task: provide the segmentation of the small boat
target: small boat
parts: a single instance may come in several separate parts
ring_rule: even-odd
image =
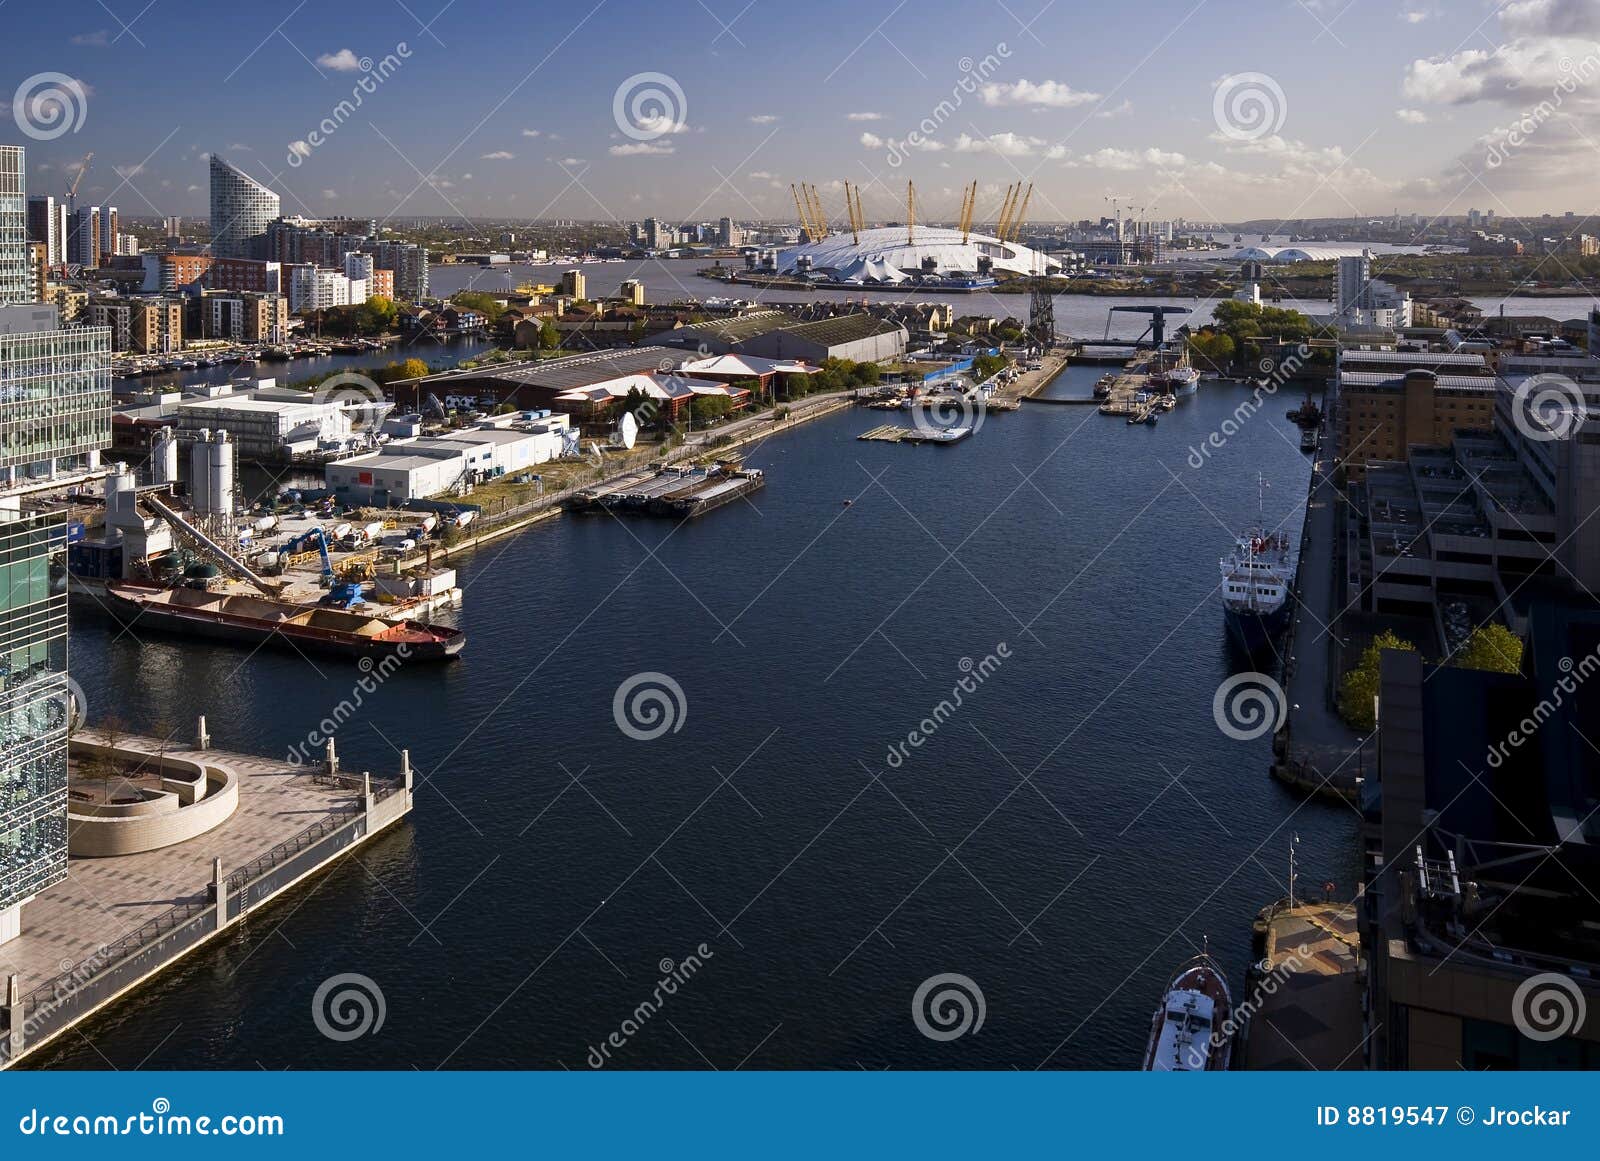
[[[1226,1071],[1230,1066],[1234,1035],[1232,998],[1222,969],[1210,955],[1204,952],[1181,964],[1169,982],[1160,1005],[1153,1017],[1151,1034],[1143,1065],[1143,1071]]]
[[[228,594],[190,588],[171,589],[114,582],[106,587],[109,612],[126,624],[256,646],[271,645],[358,658],[396,658],[402,661],[441,661],[457,656],[465,644],[465,635],[458,629],[409,621],[393,623],[355,612],[283,601],[256,594]]]

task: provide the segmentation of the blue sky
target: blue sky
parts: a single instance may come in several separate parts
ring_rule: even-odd
[[[473,0],[382,0],[225,6],[182,0],[97,0],[63,9],[19,0],[5,8],[13,123],[3,139],[29,146],[29,190],[61,193],[78,157],[96,153],[79,199],[114,201],[126,214],[204,214],[207,151],[217,150],[282,192],[286,212],[587,218],[792,216],[788,182],[816,183],[832,213],[843,213],[839,181],[862,182],[869,217],[895,216],[908,178],[916,181],[926,216],[953,217],[964,182],[980,181],[980,216],[992,216],[1008,181],[1034,181],[1033,220],[1100,216],[1113,193],[1155,215],[1226,219],[1495,209],[1503,215],[1588,210],[1600,158],[1600,2],[1590,0],[1150,0],[1135,6],[1065,0],[871,1],[698,0],[672,5],[610,0],[510,5]],[[51,91],[73,106],[69,129],[48,117]],[[336,111],[364,84],[359,107]]]

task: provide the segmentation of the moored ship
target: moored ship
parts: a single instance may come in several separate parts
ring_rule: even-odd
[[[1233,1009],[1230,990],[1219,964],[1206,952],[1183,962],[1170,980],[1153,1018],[1151,1034],[1143,1065],[1144,1071],[1225,1071],[1230,1067],[1233,1042]]]
[[[187,588],[165,589],[114,582],[106,587],[108,609],[120,620],[143,627],[255,645],[272,644],[308,651],[362,658],[394,657],[407,661],[433,661],[454,658],[464,646],[466,636],[458,629],[409,621],[393,623],[359,613],[322,606],[307,606],[252,594],[227,594]]]
[[[1295,566],[1288,536],[1265,529],[1263,500],[1263,517],[1256,527],[1239,535],[1232,551],[1220,561],[1221,597],[1229,627],[1248,652],[1267,645],[1288,621]]]

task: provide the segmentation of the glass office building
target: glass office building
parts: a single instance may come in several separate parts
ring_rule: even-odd
[[[70,711],[67,669],[67,599],[64,586],[51,586],[50,556],[65,549],[66,526],[59,519],[0,512],[0,942],[19,934],[21,904],[67,875],[67,734]]]
[[[23,479],[98,466],[98,453],[110,444],[111,376],[110,327],[59,328],[55,306],[0,307],[0,488]]]

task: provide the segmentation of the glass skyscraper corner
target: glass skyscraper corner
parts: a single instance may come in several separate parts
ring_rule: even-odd
[[[67,670],[67,598],[64,586],[51,585],[50,556],[65,550],[66,526],[62,520],[0,510],[0,942],[19,933],[21,904],[67,875],[67,733],[71,710]]]

